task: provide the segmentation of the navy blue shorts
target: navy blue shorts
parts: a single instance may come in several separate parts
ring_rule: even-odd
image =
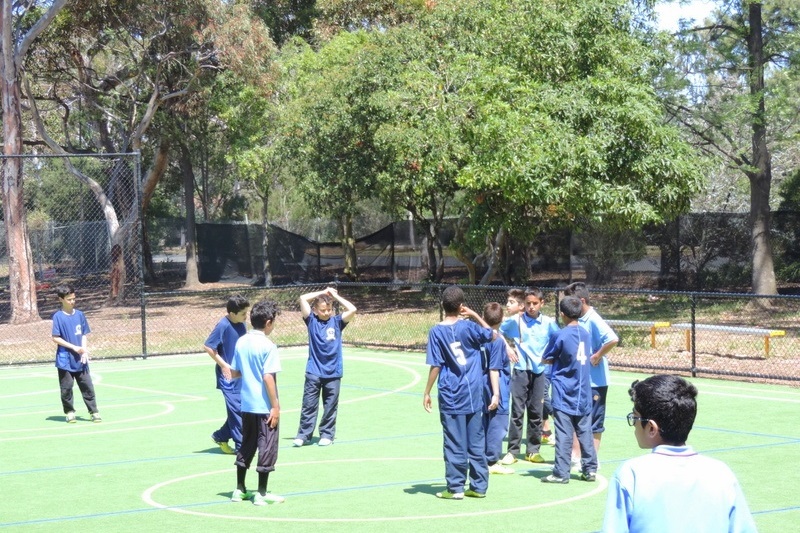
[[[592,387],[592,408],[591,412],[592,432],[594,434],[603,433],[605,430],[604,424],[606,407],[606,399],[608,388],[608,386],[603,386],[601,387]]]

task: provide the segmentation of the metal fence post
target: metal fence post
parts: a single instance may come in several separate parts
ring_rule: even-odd
[[[697,377],[696,347],[696,301],[697,293],[690,293],[690,313],[691,335],[691,368],[690,368],[692,377]]]

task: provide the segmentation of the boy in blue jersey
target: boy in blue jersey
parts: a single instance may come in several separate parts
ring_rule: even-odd
[[[423,398],[423,407],[428,413],[432,411],[431,388],[437,382],[440,419],[443,430],[443,446],[447,489],[436,494],[438,498],[461,500],[465,497],[484,498],[488,487],[488,467],[485,451],[486,445],[483,421],[485,402],[482,389],[486,380],[480,347],[494,339],[493,330],[487,326],[479,314],[464,305],[464,293],[460,287],[452,285],[443,290],[441,303],[445,315],[443,321],[430,328],[426,352],[426,362],[430,368]],[[465,491],[466,478],[469,478],[469,489]],[[474,320],[461,320],[462,315]]]
[[[591,335],[590,355],[591,370],[590,374],[592,389],[592,429],[595,451],[598,457],[604,427],[606,399],[610,378],[607,354],[618,342],[618,337],[610,327],[589,303],[589,292],[585,284],[581,282],[569,284],[564,290],[564,296],[575,296],[582,301],[582,312],[578,322]],[[573,440],[572,464],[575,469],[580,463],[580,452],[577,440]]]
[[[560,301],[559,306],[565,326],[553,336],[543,357],[544,362],[551,365],[550,372],[550,379],[552,386],[552,405],[555,427],[559,437],[556,443],[556,455],[552,474],[540,479],[546,483],[568,483],[570,475],[570,463],[573,435],[577,438],[581,452],[582,462],[582,470],[581,479],[592,482],[596,481],[597,459],[592,438],[591,421],[592,394],[590,380],[590,367],[588,352],[591,339],[589,333],[579,326],[578,319],[581,315],[582,303],[577,297],[566,296]]]
[[[218,322],[204,343],[204,349],[215,363],[216,387],[223,395],[227,415],[226,420],[219,429],[212,434],[212,440],[219,446],[223,453],[234,454],[241,444],[242,437],[241,430],[242,425],[241,414],[240,381],[231,379],[230,365],[238,339],[246,333],[246,321],[249,302],[244,296],[238,294],[229,296],[226,306],[227,315]],[[228,443],[229,439],[233,439],[234,449]]]
[[[514,470],[500,463],[503,440],[507,433],[509,415],[510,389],[510,362],[507,351],[507,344],[501,336],[481,347],[484,360],[484,366],[488,371],[484,384],[484,396],[486,408],[484,414],[484,427],[486,443],[486,454],[489,474],[513,474]],[[503,306],[497,302],[490,302],[485,305],[483,311],[483,319],[495,332],[503,320],[504,314]]]
[[[542,441],[545,388],[547,384],[545,365],[540,360],[551,337],[559,329],[554,319],[541,313],[544,297],[543,292],[537,288],[529,288],[524,291],[513,289],[508,293],[507,309],[511,315],[500,325],[500,332],[508,341],[513,341],[517,357],[511,376],[511,400],[507,452],[501,462],[505,465],[512,464],[517,461],[516,456],[520,452],[524,419],[527,414],[526,445],[525,459],[534,463],[544,463],[545,460],[540,453]],[[525,312],[514,312],[521,305]]]
[[[697,389],[681,377],[669,375],[655,375],[642,381],[634,381],[629,390],[634,409],[628,416],[628,424],[634,427],[634,434],[640,448],[653,450],[649,454],[626,461],[618,469],[609,483],[603,530],[608,533],[668,533],[681,531],[749,533],[757,530],[738,481],[730,468],[721,461],[700,455],[686,444],[696,416],[697,406]]]
[[[236,502],[252,498],[254,505],[262,506],[268,503],[282,503],[286,498],[266,492],[270,473],[275,470],[278,450],[280,407],[276,379],[276,374],[282,370],[276,345],[267,337],[273,330],[279,310],[275,301],[263,300],[256,303],[251,310],[250,318],[253,329],[238,340],[230,366],[231,377],[241,382],[240,390],[242,425],[242,440],[235,462],[237,469],[237,485],[230,499]],[[258,491],[252,495],[248,493],[245,485],[246,474],[257,450]]]
[[[343,369],[342,332],[358,311],[354,305],[339,295],[336,289],[329,287],[324,290],[303,294],[299,299],[303,319],[307,326],[309,338],[309,356],[306,368],[303,398],[299,426],[293,445],[297,447],[310,443],[317,421],[320,399],[323,405],[323,413],[319,423],[319,446],[327,446],[333,443]],[[340,303],[345,309],[340,315],[334,315],[334,300]]]
[[[77,382],[85,404],[93,422],[101,422],[101,417],[98,411],[93,383],[89,370],[89,353],[87,335],[91,332],[84,313],[74,308],[76,298],[74,289],[69,285],[60,285],[55,289],[62,308],[52,316],[52,339],[57,345],[55,364],[58,370],[62,407],[65,414],[67,423],[76,423],[76,417],[73,402],[73,385]]]

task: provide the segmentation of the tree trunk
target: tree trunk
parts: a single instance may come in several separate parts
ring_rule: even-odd
[[[3,189],[2,194],[7,250],[9,261],[9,277],[11,316],[10,321],[13,325],[39,320],[33,260],[27,228],[23,189],[23,159],[16,157],[2,159]],[[4,155],[20,155],[22,146],[20,95],[15,63],[7,64],[11,54],[3,54],[0,64],[0,96],[2,100]]]
[[[184,196],[184,201],[186,212],[186,274],[184,288],[195,288],[200,285],[195,244],[196,242],[196,225],[194,199],[194,190],[195,178],[191,161],[189,149],[184,143],[180,143],[180,166],[183,178]]]
[[[344,275],[348,277],[351,281],[356,281],[358,278],[357,258],[352,226],[352,215],[348,213],[341,218],[342,226],[342,235],[343,233],[342,243],[344,255]]]
[[[752,249],[752,291],[756,294],[777,294],[777,286],[775,277],[773,255],[770,237],[770,226],[771,218],[769,202],[771,183],[771,158],[766,140],[766,120],[764,92],[764,66],[765,62],[763,45],[762,8],[761,4],[754,3],[749,5],[748,57],[750,69],[750,93],[756,103],[756,110],[752,118],[752,166],[756,169],[747,173],[750,181],[751,201],[750,213]]]

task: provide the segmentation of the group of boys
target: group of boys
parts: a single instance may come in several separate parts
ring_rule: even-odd
[[[598,465],[597,453],[604,428],[606,398],[609,381],[607,354],[618,342],[618,337],[589,304],[589,294],[583,282],[567,286],[558,307],[564,328],[558,329],[553,319],[540,314],[544,298],[539,289],[509,290],[507,306],[510,316],[502,321],[502,307],[496,301],[485,305],[483,317],[465,305],[463,289],[449,285],[442,293],[443,320],[430,329],[425,359],[430,368],[422,403],[427,413],[432,411],[431,389],[437,383],[440,419],[443,430],[446,489],[435,494],[439,499],[485,498],[490,472],[507,473],[499,469],[518,460],[524,414],[528,416],[526,460],[536,463],[544,462],[539,452],[542,441],[546,388],[553,388],[549,412],[554,421],[556,454],[552,473],[541,478],[541,482],[565,484],[570,480],[571,463],[579,463],[581,480],[595,482]],[[735,475],[722,462],[698,455],[686,442],[696,414],[696,388],[678,376],[658,375],[634,383],[629,391],[635,409],[627,417],[640,447],[652,449],[652,454],[624,462],[610,481],[603,532],[720,531],[754,532],[755,525]],[[507,455],[500,458],[506,423],[508,428]],[[514,361],[513,375],[507,370]]]
[[[276,345],[268,338],[279,311],[274,301],[263,300],[255,304],[250,312],[251,331],[247,332],[245,324],[249,303],[242,295],[232,295],[226,305],[227,315],[220,320],[204,343],[205,350],[215,362],[216,381],[225,401],[227,416],[222,426],[211,437],[224,453],[236,454],[237,485],[230,499],[236,502],[251,499],[255,505],[284,502],[284,497],[267,492],[268,474],[274,470],[277,459],[280,407],[275,376],[281,369]],[[301,313],[309,333],[309,349],[300,422],[294,446],[309,444],[316,425],[320,399],[323,405],[323,413],[319,423],[320,447],[332,444],[334,437],[342,369],[342,331],[356,313],[356,307],[337,293],[336,289],[329,287],[323,290],[304,294],[300,297]],[[245,487],[245,477],[257,451],[258,491],[251,494]],[[334,314],[334,301],[338,301],[345,309],[341,314]],[[228,440],[233,440],[234,448],[229,445]]]
[[[609,379],[606,355],[619,339],[590,305],[586,285],[576,282],[565,289],[559,307],[563,328],[540,312],[545,297],[539,289],[509,290],[506,307],[510,315],[504,320],[502,306],[495,301],[485,305],[482,316],[466,306],[462,288],[449,286],[442,293],[443,320],[430,329],[425,358],[430,369],[423,398],[425,411],[432,412],[431,389],[438,383],[440,421],[443,429],[446,489],[436,494],[441,499],[485,498],[489,475],[516,461],[520,448],[524,415],[528,416],[526,460],[543,463],[540,453],[546,412],[553,418],[557,438],[553,471],[542,482],[568,484],[571,463],[579,463],[582,481],[595,481]],[[640,447],[653,453],[624,462],[610,479],[603,532],[710,531],[755,532],[756,527],[736,477],[723,462],[697,454],[686,442],[695,420],[697,388],[678,376],[658,375],[633,383],[629,391],[634,410],[626,417]],[[282,370],[276,346],[269,338],[280,310],[273,300],[258,301],[250,312],[251,332],[244,326],[250,302],[238,294],[228,299],[227,312],[205,341],[205,349],[216,364],[217,385],[225,400],[227,419],[211,436],[224,453],[236,454],[237,482],[231,501],[250,499],[257,505],[283,502],[286,498],[267,492],[268,479],[277,461],[280,408],[275,375]],[[294,446],[309,444],[315,427],[320,396],[323,404],[319,446],[333,443],[342,368],[342,332],[357,310],[331,287],[300,297],[301,312],[309,332],[309,350],[300,423]],[[91,331],[83,313],[75,308],[75,291],[65,284],[56,289],[62,308],[53,315],[52,338],[57,345],[56,358],[63,408],[68,424],[77,422],[72,397],[73,382],[77,382],[93,422],[101,422],[89,368],[88,335]],[[247,492],[245,477],[257,451],[258,492]],[[346,309],[339,316],[333,313],[334,299]],[[506,430],[508,434],[507,454],[501,458]],[[549,387],[553,398],[546,402]]]

